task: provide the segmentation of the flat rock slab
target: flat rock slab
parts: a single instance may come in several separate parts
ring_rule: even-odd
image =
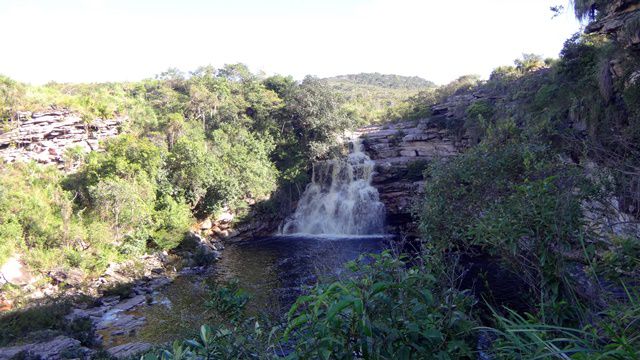
[[[49,341],[45,342],[28,344],[4,348],[0,348],[0,360],[10,359],[22,353],[36,356],[35,355],[44,360],[53,360],[73,358],[89,358],[92,352],[91,350],[81,347],[80,341],[64,336],[59,336]]]
[[[147,298],[143,295],[139,295],[125,301],[121,302],[113,307],[113,310],[126,311],[130,310],[133,308],[145,303],[146,299]]]
[[[152,345],[148,343],[140,342],[136,342],[134,343],[129,343],[121,345],[111,348],[107,350],[111,356],[119,359],[126,358],[146,352],[152,349]]]

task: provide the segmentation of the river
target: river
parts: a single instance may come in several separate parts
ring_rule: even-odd
[[[145,324],[135,332],[128,334],[111,335],[109,328],[102,333],[106,347],[110,347],[126,343],[139,341],[160,344],[178,339],[192,337],[202,324],[208,321],[208,314],[205,303],[209,298],[209,288],[216,284],[224,284],[235,279],[250,296],[246,311],[251,315],[268,315],[279,316],[285,313],[298,296],[309,286],[316,284],[320,280],[329,280],[338,278],[344,274],[344,264],[364,253],[376,253],[387,247],[390,239],[388,236],[302,236],[291,235],[252,239],[227,245],[220,260],[206,269],[203,273],[179,276],[170,284],[155,293],[153,303],[138,307],[126,314],[146,318]]]

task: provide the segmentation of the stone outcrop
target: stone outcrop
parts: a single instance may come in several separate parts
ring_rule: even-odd
[[[454,135],[448,130],[439,126],[431,118],[422,120],[406,121],[380,126],[370,126],[359,129],[357,133],[362,137],[365,150],[376,165],[374,171],[372,185],[378,189],[381,201],[386,205],[388,231],[404,232],[410,235],[416,230],[411,214],[413,203],[420,195],[423,184],[422,172],[428,163],[436,160],[448,158],[457,154],[469,145],[468,137]],[[454,103],[460,99],[452,98],[452,102],[437,105],[438,109],[433,109],[438,116],[451,117],[458,116],[453,112],[458,106]]]
[[[33,343],[4,348],[0,348],[0,360],[6,360],[15,358],[53,360],[77,358],[84,359],[89,359],[93,353],[92,350],[82,347],[80,341],[64,336],[58,336],[48,341],[37,343]]]
[[[13,285],[20,286],[26,285],[32,282],[33,278],[24,265],[22,261],[19,256],[15,255],[7,260],[0,268],[0,286],[4,285],[5,283],[9,283]]]
[[[152,349],[152,345],[148,343],[140,342],[132,343],[125,344],[111,348],[108,351],[110,355],[118,359],[130,358],[131,357],[148,351]]]
[[[32,160],[44,164],[57,164],[60,168],[64,168],[64,154],[67,149],[76,147],[85,153],[98,150],[100,140],[115,136],[119,133],[119,126],[126,118],[106,119],[96,119],[90,123],[86,123],[81,116],[67,110],[53,110],[45,112],[21,112],[16,114],[15,120],[6,125],[11,128],[0,135],[0,160],[8,163],[17,162],[24,162]]]
[[[603,11],[605,15],[588,25],[585,30],[586,33],[597,33],[609,35],[624,46],[631,49],[640,50],[640,1],[636,0],[612,0]]]

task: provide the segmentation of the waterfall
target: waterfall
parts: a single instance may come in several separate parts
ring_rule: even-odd
[[[313,234],[336,235],[362,235],[383,234],[385,211],[384,205],[379,201],[378,191],[371,184],[374,163],[363,151],[363,147],[360,139],[356,137],[350,141],[350,152],[346,159],[337,159],[319,162],[313,165],[312,181],[307,187],[299,202],[295,212],[290,218],[286,220],[281,230],[281,234]]]

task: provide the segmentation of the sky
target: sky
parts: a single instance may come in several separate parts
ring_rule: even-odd
[[[569,8],[567,0],[227,0],[0,0],[0,73],[20,81],[38,84],[50,81],[71,82],[134,81],[152,77],[172,67],[187,71],[206,65],[218,67],[228,63],[244,62],[253,70],[273,74],[293,75],[297,80],[309,75],[323,77],[362,72],[377,72],[422,77],[442,85],[464,74],[477,74],[486,78],[495,67],[510,64],[523,53],[533,53],[556,58],[565,40],[581,29],[570,10],[553,19],[549,6],[562,4]]]

